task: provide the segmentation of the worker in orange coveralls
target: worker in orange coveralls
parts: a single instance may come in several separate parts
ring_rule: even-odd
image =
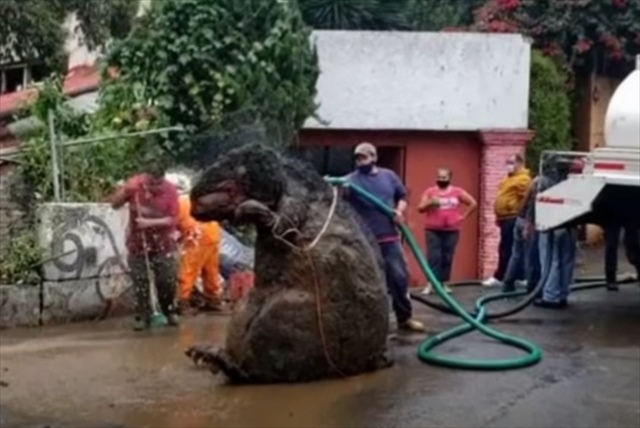
[[[179,210],[177,226],[181,236],[180,240],[182,245],[178,281],[178,309],[183,314],[190,313],[193,309],[190,302],[196,281],[201,275],[206,303],[202,309],[208,311],[218,311],[222,310],[221,289],[219,270],[219,250],[222,233],[220,225],[216,222],[210,222],[202,223],[195,220],[190,214],[191,203],[189,196],[182,194],[179,200]]]

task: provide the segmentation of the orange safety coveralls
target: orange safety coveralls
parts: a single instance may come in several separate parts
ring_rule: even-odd
[[[221,287],[219,279],[219,250],[222,234],[221,226],[216,222],[210,222],[202,223],[195,220],[190,214],[191,203],[188,195],[181,195],[179,201],[179,209],[177,226],[181,235],[182,247],[178,280],[178,301],[189,301],[198,276],[202,275],[204,294],[207,299],[213,301],[219,301],[221,294]]]

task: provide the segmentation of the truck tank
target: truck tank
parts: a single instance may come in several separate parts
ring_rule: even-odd
[[[606,148],[627,149],[636,150],[640,151],[640,55],[636,57],[636,68],[619,86],[614,93],[608,106],[605,118],[605,128],[604,133]]]
[[[540,193],[536,199],[536,229],[543,231],[565,226],[585,224],[616,225],[633,228],[640,227],[640,55],[636,59],[636,68],[623,80],[614,93],[609,103],[605,117],[605,147],[598,148],[589,153],[571,152],[544,152],[541,164],[556,165],[551,170],[564,172],[554,185]],[[568,159],[574,159],[570,165],[581,165],[577,171],[560,165],[568,165]]]

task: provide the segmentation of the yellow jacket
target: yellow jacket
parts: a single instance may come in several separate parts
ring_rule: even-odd
[[[532,181],[529,170],[525,168],[522,168],[512,174],[505,177],[499,184],[494,209],[497,219],[509,218],[517,216],[526,196]]]

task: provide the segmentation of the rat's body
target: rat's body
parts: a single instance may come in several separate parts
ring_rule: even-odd
[[[306,166],[282,157],[261,145],[250,145],[229,152],[204,173],[192,192],[192,213],[197,220],[230,220],[256,224],[257,234],[255,257],[255,285],[232,319],[228,331],[225,347],[219,349],[206,345],[199,345],[187,351],[189,356],[208,365],[214,371],[220,370],[234,383],[302,382],[344,375],[348,376],[388,367],[391,363],[386,354],[389,310],[384,276],[375,242],[359,224],[355,213],[339,199],[325,231],[312,249],[305,251],[293,248],[282,240],[301,249],[316,240],[330,215],[334,192],[319,175]]]

